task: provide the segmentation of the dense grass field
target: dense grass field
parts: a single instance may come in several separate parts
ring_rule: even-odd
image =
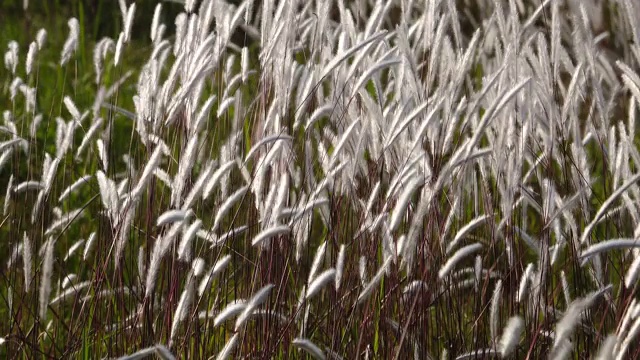
[[[105,1],[0,1],[0,44],[4,53],[0,82],[0,359],[116,358],[267,359],[474,359],[478,358],[631,359],[640,357],[640,304],[637,297],[640,268],[640,143],[636,131],[640,100],[640,5],[631,0],[423,0]]]

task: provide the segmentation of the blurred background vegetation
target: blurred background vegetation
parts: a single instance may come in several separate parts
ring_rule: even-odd
[[[90,41],[98,40],[104,36],[117,37],[122,27],[122,18],[117,0],[85,0],[67,1],[61,0],[29,1],[26,11],[23,7],[23,0],[4,0],[0,2],[4,20],[0,25],[3,31],[1,36],[3,40],[12,39],[17,41],[22,45],[26,45],[20,39],[26,39],[40,28],[55,29],[66,26],[67,19],[72,16],[78,18],[85,40]],[[160,1],[154,0],[136,1],[136,20],[134,24],[133,39],[139,39],[149,37],[149,26],[155,6]],[[178,1],[163,1],[163,20],[173,19],[183,6]],[[166,26],[171,26],[171,22],[167,22]]]
[[[44,116],[29,160],[25,161],[23,153],[15,152],[9,164],[13,171],[0,171],[0,184],[7,184],[11,173],[18,179],[30,179],[32,174],[39,172],[46,151],[55,155],[56,117],[68,118],[63,102],[64,96],[70,96],[80,109],[90,109],[95,101],[99,86],[108,86],[128,75],[128,79],[111,99],[111,103],[128,110],[134,109],[133,97],[136,93],[137,80],[139,71],[147,61],[152,49],[150,30],[154,10],[158,3],[162,3],[161,22],[167,26],[165,37],[171,38],[175,32],[174,18],[184,9],[184,4],[178,0],[135,0],[136,9],[130,43],[124,47],[121,62],[116,68],[111,61],[103,63],[104,69],[100,85],[96,85],[93,61],[94,46],[104,37],[117,39],[123,27],[123,18],[118,0],[30,0],[25,10],[23,0],[0,0],[0,47],[3,53],[7,51],[10,42],[15,41],[19,47],[18,76],[24,76],[25,59],[30,43],[34,41],[39,30],[45,29],[47,33],[45,44],[38,53],[33,73],[21,80],[37,88],[37,112]],[[115,149],[128,149],[130,145],[132,121],[109,111],[108,121],[113,121],[112,138]],[[60,67],[60,56],[69,32],[68,20],[73,17],[79,21],[80,33],[77,51],[66,65]],[[11,76],[3,64],[0,68],[0,111],[11,110],[14,116],[22,117],[10,98]],[[15,239],[23,237],[18,228],[7,223],[0,227],[0,239]],[[68,163],[63,167],[70,177],[77,178],[89,170],[76,163]],[[12,250],[13,242],[0,241],[0,253],[9,254]],[[233,41],[237,44],[248,40],[240,30],[233,36],[242,37]],[[24,219],[13,218],[8,221],[17,224]],[[77,235],[73,230],[67,235],[72,238]],[[241,0],[232,0],[228,3],[239,4]],[[127,5],[133,4],[133,0],[126,0]],[[91,190],[91,196],[97,192],[96,188]],[[5,189],[0,186],[0,192],[4,195]]]
[[[12,172],[4,171],[0,176],[0,184],[7,184],[11,172],[17,178],[30,178],[29,174],[39,171],[36,164],[40,164],[44,153],[41,146],[47,151],[55,153],[56,117],[66,117],[62,99],[67,95],[71,96],[80,108],[91,108],[99,87],[95,82],[95,72],[92,59],[94,46],[103,37],[117,38],[124,25],[118,0],[96,0],[66,1],[60,0],[30,1],[26,10],[22,0],[0,0],[0,46],[4,53],[12,40],[19,45],[20,64],[18,73],[24,74],[24,59],[31,43],[40,29],[48,31],[45,45],[38,54],[34,72],[22,80],[37,87],[37,109],[43,116],[43,123],[37,136],[38,140],[29,161],[20,160],[21,154],[16,152],[11,160]],[[150,25],[155,7],[159,1],[136,1],[136,12],[133,26],[131,44],[124,49],[122,64],[115,69],[109,61],[101,86],[112,84],[130,71],[130,79],[115,95],[115,100],[120,107],[132,109],[138,70],[145,62],[151,49],[150,40]],[[78,50],[71,61],[63,67],[59,66],[62,47],[69,33],[68,19],[74,17],[79,21],[80,35]],[[0,106],[3,110],[14,110],[10,97],[11,77],[5,67],[0,66]],[[115,146],[128,146],[127,140],[132,129],[131,122],[121,117],[112,117],[117,125],[112,128],[125,136],[114,135]],[[163,1],[162,21],[169,27],[167,34],[173,33],[173,18],[184,8],[180,3]],[[14,239],[23,236],[15,230],[20,226],[3,226],[0,232],[0,238]],[[88,170],[68,163],[64,170],[74,177]],[[11,252],[11,242],[0,241],[0,253]],[[21,221],[14,218],[11,222]],[[6,189],[0,189],[3,195]]]
[[[69,1],[59,0],[29,1],[26,11],[22,0],[0,0],[0,46],[5,52],[10,41],[15,41],[19,44],[21,57],[25,54],[40,28],[47,30],[47,44],[38,55],[40,65],[53,71],[40,71],[32,75],[41,84],[48,84],[39,87],[38,100],[40,110],[44,112],[51,109],[50,115],[57,115],[54,110],[47,107],[51,104],[61,107],[62,103],[56,96],[60,98],[65,95],[61,89],[70,89],[64,86],[72,86],[74,99],[80,107],[89,106],[94,99],[83,98],[83,93],[89,94],[94,92],[82,92],[84,86],[96,86],[93,80],[94,72],[92,62],[93,48],[98,41],[104,37],[117,39],[123,25],[123,21],[118,0],[83,0]],[[123,65],[117,70],[116,77],[120,76],[128,71],[138,71],[147,59],[151,49],[150,28],[154,10],[158,3],[162,3],[161,23],[167,26],[165,34],[173,34],[175,25],[172,20],[185,8],[181,0],[144,0],[136,2],[136,11],[131,40],[132,44],[125,49]],[[60,53],[69,31],[67,23],[72,16],[79,20],[80,28],[79,48],[75,60],[66,66],[62,74],[58,65],[60,60]],[[126,102],[121,106],[132,105],[131,98],[135,81],[131,81],[130,88],[123,87],[119,99]],[[8,98],[3,96],[0,103],[6,110],[11,104]],[[10,84],[2,83],[2,92],[6,94]],[[240,0],[233,0],[227,2],[237,4]],[[3,66],[0,70],[0,76],[6,70]],[[127,6],[133,2],[127,0]]]

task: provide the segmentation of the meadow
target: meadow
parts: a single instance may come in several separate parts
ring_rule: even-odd
[[[637,299],[640,270],[640,138],[635,134],[640,102],[640,5],[631,0],[311,0],[33,1],[4,0],[0,10],[12,18],[0,24],[0,46],[4,55],[0,76],[0,357],[10,359],[116,358],[205,359],[631,359],[640,357],[640,304]]]

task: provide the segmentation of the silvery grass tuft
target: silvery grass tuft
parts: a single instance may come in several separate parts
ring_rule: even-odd
[[[562,358],[575,354],[621,359],[639,356],[640,310],[637,299],[640,259],[640,153],[636,134],[640,87],[640,40],[638,6],[630,1],[415,1],[411,0],[171,1],[151,4],[123,0],[105,5],[120,25],[113,33],[92,34],[85,14],[71,14],[66,24],[4,41],[0,135],[0,182],[4,217],[0,223],[3,253],[2,316],[0,353],[52,358],[80,356],[139,358],[153,353],[161,357],[274,358],[475,358],[480,356]]]

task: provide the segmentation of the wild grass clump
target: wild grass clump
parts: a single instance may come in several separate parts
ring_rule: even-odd
[[[3,39],[0,151],[2,281],[0,285],[0,354],[13,358],[97,358],[108,357],[215,358],[414,359],[498,357],[531,358],[634,358],[639,356],[640,308],[637,295],[640,264],[640,157],[635,132],[640,95],[640,6],[630,1],[369,1],[190,1],[158,3],[153,12],[141,12],[133,1],[118,1],[120,29],[114,34],[86,35],[92,19],[73,17],[58,28],[28,31],[29,40]],[[137,32],[136,21],[151,25],[146,37]]]

